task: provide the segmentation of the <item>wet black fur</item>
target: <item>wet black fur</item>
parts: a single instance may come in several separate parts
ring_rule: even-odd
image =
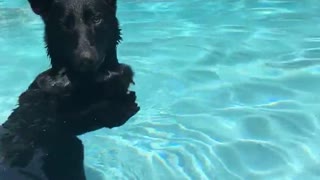
[[[139,111],[139,106],[135,103],[136,97],[134,92],[127,93],[129,84],[133,82],[133,72],[128,65],[118,63],[116,47],[121,39],[120,30],[116,16],[116,0],[28,0],[34,12],[40,15],[45,24],[45,38],[48,54],[51,60],[52,68],[40,74],[24,93],[19,97],[18,106],[0,128],[0,179],[29,180],[85,180],[83,161],[83,144],[76,136],[104,127],[111,128],[120,126]]]

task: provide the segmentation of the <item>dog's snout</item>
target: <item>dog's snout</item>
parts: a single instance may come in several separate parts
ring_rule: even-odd
[[[80,56],[80,60],[84,63],[91,64],[94,62],[94,58],[93,54],[88,51],[83,51],[85,52],[81,52]]]
[[[83,51],[82,53],[81,51],[79,58],[80,70],[82,71],[93,70],[95,67],[97,63],[96,61],[97,61],[95,56],[94,55],[94,54],[89,51]]]

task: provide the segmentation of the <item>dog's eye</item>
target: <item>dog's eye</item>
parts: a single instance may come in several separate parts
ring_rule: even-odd
[[[100,15],[97,15],[92,17],[92,22],[95,24],[100,24],[102,21],[102,19]]]

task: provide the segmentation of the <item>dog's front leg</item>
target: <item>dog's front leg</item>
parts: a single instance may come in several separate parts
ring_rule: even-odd
[[[135,98],[136,100],[135,94],[132,92],[127,95],[127,99],[132,99],[129,101],[123,102],[109,101],[105,100],[91,105],[83,110],[71,112],[59,112],[59,117],[62,128],[60,128],[65,130],[63,131],[69,133],[72,135],[80,135],[92,131],[106,127],[109,128],[118,127],[124,124],[141,109],[135,102]]]

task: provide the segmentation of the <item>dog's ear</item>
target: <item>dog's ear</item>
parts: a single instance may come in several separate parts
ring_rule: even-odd
[[[106,0],[106,2],[112,6],[116,7],[117,1],[118,0]]]
[[[111,6],[116,12],[117,6],[117,0],[104,0],[106,1],[109,6],[110,4],[110,8]]]
[[[34,13],[38,15],[43,16],[48,13],[48,12],[53,0],[28,0],[31,7]]]

